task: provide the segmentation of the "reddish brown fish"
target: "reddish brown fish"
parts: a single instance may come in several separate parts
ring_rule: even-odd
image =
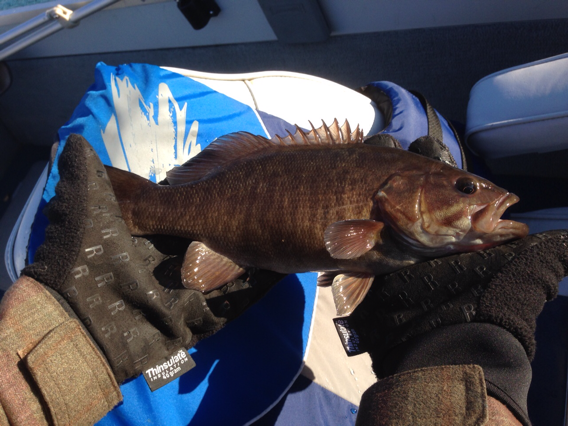
[[[188,249],[181,272],[185,287],[208,292],[241,275],[246,268],[253,267],[288,273],[311,271],[326,272],[319,277],[319,284],[331,283],[338,313],[342,315],[350,313],[364,297],[375,275],[388,273],[425,259],[447,254],[487,248],[528,234],[526,225],[501,219],[503,212],[519,200],[516,196],[477,176],[404,150],[363,144],[359,128],[352,132],[347,122],[341,129],[336,121],[331,126],[272,140],[242,132],[221,137],[183,166],[176,168],[168,174],[169,186],[158,185],[125,171],[108,168],[108,172],[125,220],[133,235],[163,234],[185,237],[194,241]]]

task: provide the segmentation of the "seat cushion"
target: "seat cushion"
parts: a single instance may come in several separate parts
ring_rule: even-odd
[[[565,135],[568,124],[568,53],[500,71],[485,77],[475,84],[471,91],[467,112],[466,135],[466,143],[476,153],[485,158],[493,159],[531,153],[542,153],[568,149],[568,140]]]

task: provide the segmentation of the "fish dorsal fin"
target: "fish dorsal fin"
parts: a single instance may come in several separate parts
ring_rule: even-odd
[[[299,145],[331,145],[342,144],[363,143],[363,133],[358,126],[352,133],[349,122],[346,120],[341,128],[335,118],[333,122],[329,127],[322,120],[322,126],[316,129],[310,121],[311,131],[307,132],[303,131],[300,127],[296,126],[296,132],[292,135],[289,131],[287,136],[283,138],[278,135],[274,136],[271,140],[280,145],[284,146]]]
[[[336,118],[330,127],[324,124],[316,130],[312,125],[312,130],[307,133],[297,126],[294,136],[289,131],[287,137],[276,136],[271,139],[245,132],[232,133],[218,138],[205,149],[186,163],[167,172],[167,178],[170,185],[178,185],[197,181],[214,172],[221,169],[237,160],[266,149],[277,147],[283,147],[307,145],[327,145],[363,143],[363,133],[358,126],[353,132],[347,120],[340,128]]]
[[[247,132],[236,132],[218,138],[214,141],[205,149],[184,164],[173,169],[167,172],[167,178],[170,185],[178,185],[197,181],[212,173],[237,160],[255,152],[274,146],[273,142],[266,138],[261,136],[251,134]]]

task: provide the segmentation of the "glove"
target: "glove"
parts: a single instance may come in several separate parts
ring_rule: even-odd
[[[524,424],[530,424],[527,413],[526,400],[531,378],[530,360],[534,358],[536,318],[542,310],[544,303],[557,295],[559,281],[568,274],[568,231],[558,230],[528,236],[522,239],[484,251],[449,256],[414,265],[389,275],[377,277],[367,297],[348,319],[348,324],[359,337],[361,347],[370,353],[373,363],[373,368],[379,379],[404,376],[410,372],[440,366],[452,366],[474,364],[482,368],[488,395],[500,401]]]
[[[18,368],[28,384],[27,404],[36,396],[34,419],[42,418],[57,423],[95,423],[120,400],[119,384],[144,372],[151,389],[163,384],[162,377],[169,375],[170,381],[192,366],[192,360],[184,350],[216,332],[261,298],[283,275],[262,271],[244,276],[206,295],[186,289],[181,285],[180,268],[189,241],[167,237],[150,238],[132,237],[123,221],[104,167],[89,144],[80,135],[70,135],[58,163],[60,178],[54,199],[47,205],[45,213],[49,220],[44,243],[36,252],[34,263],[22,270],[22,277],[4,297],[2,305],[19,304],[21,289],[38,294],[42,304],[58,314],[56,327],[46,326],[36,332],[37,337],[5,346],[11,357],[15,354],[29,365]],[[10,409],[17,404],[14,395],[3,397],[0,382],[0,398],[8,419],[17,423],[25,413]],[[33,324],[49,324],[53,314],[40,312],[31,314],[20,308],[17,313],[9,312],[10,317],[30,315]],[[75,375],[58,375],[53,371],[66,371],[74,362],[66,359],[71,349],[75,357],[90,361],[80,363]],[[168,362],[182,367],[179,373],[158,375],[158,367]],[[4,315],[0,335],[17,335],[13,325],[18,319],[6,321]],[[29,360],[32,355],[47,373],[41,376],[30,370]],[[37,348],[55,331],[58,335],[49,347]],[[104,383],[92,383],[97,380],[104,376]],[[77,336],[67,343],[65,336]],[[102,389],[97,396],[93,389]],[[18,373],[12,367],[13,378]],[[41,349],[44,358],[37,356]],[[97,408],[89,411],[94,404]]]

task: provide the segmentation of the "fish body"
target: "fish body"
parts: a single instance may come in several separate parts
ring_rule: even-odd
[[[321,283],[333,281],[336,305],[340,314],[348,314],[362,300],[375,275],[388,273],[425,259],[456,252],[481,249],[525,235],[528,231],[524,225],[499,219],[507,206],[518,201],[517,197],[481,178],[439,162],[399,149],[364,144],[358,128],[353,134],[347,124],[340,128],[336,121],[332,126],[288,136],[274,141],[244,133],[230,135],[215,142],[192,160],[167,175],[172,185],[158,185],[126,172],[108,167],[108,172],[126,223],[133,235],[163,234],[184,237],[194,241],[188,249],[182,270],[185,287],[209,291],[235,278],[251,266],[287,274],[310,271],[326,272],[320,278]]]

